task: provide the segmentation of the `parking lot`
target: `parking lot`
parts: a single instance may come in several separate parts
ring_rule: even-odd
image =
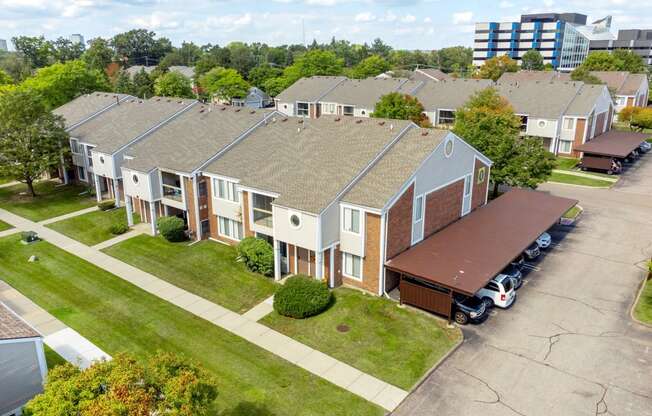
[[[554,244],[526,273],[526,283],[518,292],[518,299],[509,310],[493,310],[488,320],[479,325],[464,326],[465,343],[446,361],[395,411],[395,415],[600,415],[652,415],[652,330],[632,322],[629,312],[641,280],[645,275],[645,263],[652,253],[652,154],[648,154],[629,168],[613,189],[594,189],[547,184],[540,188],[555,195],[578,199],[585,212],[579,224],[571,231],[558,227],[552,230]]]

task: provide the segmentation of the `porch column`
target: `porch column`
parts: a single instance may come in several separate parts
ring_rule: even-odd
[[[193,196],[193,202],[194,211],[193,215],[195,216],[196,229],[195,236],[198,241],[202,239],[202,235],[200,215],[199,205],[198,184],[198,175],[194,175],[192,178]],[[185,205],[188,206],[188,204]]]
[[[320,280],[322,280],[323,276],[323,251],[316,251],[315,254],[315,277]]]
[[[60,158],[61,162],[61,166],[63,178],[63,182],[66,186],[69,182],[68,173],[65,164],[65,162],[63,154],[61,154]]]
[[[101,196],[102,191],[101,191],[99,175],[95,174],[93,174],[95,187],[96,194],[96,198],[98,203],[102,201],[102,194]]]
[[[151,201],[153,202],[149,202],[150,214],[150,218],[152,235],[156,235],[157,231],[156,224],[156,215],[155,202]]]
[[[133,220],[133,210],[131,198],[129,196],[125,196],[125,200],[127,217],[127,222],[129,227],[133,226],[134,225]]]
[[[281,279],[281,260],[280,245],[278,240],[274,238],[273,242],[274,256],[274,279],[277,281]]]
[[[120,180],[118,179],[112,179],[113,189],[115,201],[115,206],[118,208],[122,207],[121,206],[120,198],[121,198],[118,181]]]
[[[330,277],[329,275],[330,283],[330,287],[333,288],[335,287],[335,280],[334,278],[335,274],[334,270],[335,258],[334,260],[335,253],[334,246],[331,246],[330,250],[329,261],[329,271]]]

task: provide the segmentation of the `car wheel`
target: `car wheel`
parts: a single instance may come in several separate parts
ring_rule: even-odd
[[[454,315],[454,319],[456,323],[461,325],[465,325],[467,324],[469,319],[467,315],[460,311],[456,311]]]
[[[493,308],[494,306],[494,302],[491,298],[487,297],[486,297],[482,299],[485,304],[487,308]]]

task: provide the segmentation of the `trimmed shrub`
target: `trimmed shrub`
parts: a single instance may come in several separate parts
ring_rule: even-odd
[[[168,216],[164,217],[160,217],[157,221],[157,227],[161,235],[167,240],[171,242],[175,242],[184,241],[186,237],[184,230],[185,225],[182,219],[174,216]]]
[[[128,225],[124,223],[114,223],[116,224],[112,224],[109,228],[109,232],[114,235],[120,235],[126,233],[129,229]]]
[[[273,306],[276,312],[284,316],[301,319],[319,314],[328,307],[332,299],[332,295],[326,284],[307,276],[298,275],[289,278],[285,284],[278,289],[274,296],[274,301]]]
[[[273,247],[265,240],[253,237],[246,237],[238,244],[237,249],[238,255],[244,262],[251,271],[268,276],[272,275],[274,271],[274,258]]]
[[[98,203],[97,206],[101,211],[107,211],[114,208],[115,206],[115,201],[113,200],[106,200]]]

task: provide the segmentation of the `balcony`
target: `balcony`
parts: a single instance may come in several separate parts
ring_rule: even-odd
[[[253,221],[255,225],[272,229],[273,227],[273,221],[272,206],[273,198],[271,197],[258,194],[253,194],[252,199]]]
[[[181,184],[181,177],[178,175],[166,172],[161,172],[162,188],[162,196],[167,199],[181,203],[183,202],[183,192]]]

